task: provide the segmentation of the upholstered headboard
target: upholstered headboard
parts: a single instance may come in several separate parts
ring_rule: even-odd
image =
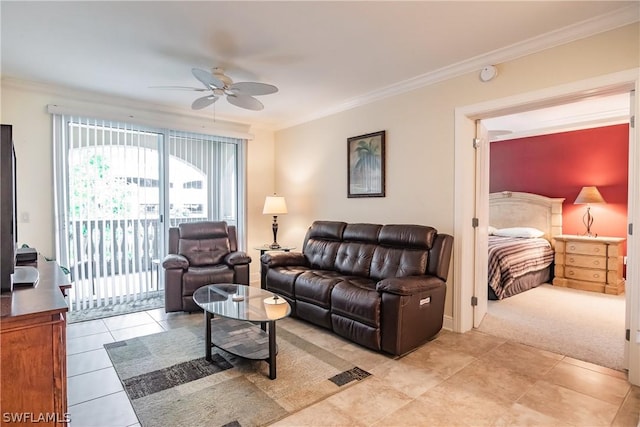
[[[554,236],[562,234],[562,204],[565,198],[551,198],[531,193],[505,191],[497,193],[490,193],[489,198],[489,225],[497,228],[516,227],[533,227],[545,232],[544,238],[552,242]]]

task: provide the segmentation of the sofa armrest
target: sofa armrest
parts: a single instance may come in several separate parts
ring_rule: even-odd
[[[251,263],[252,259],[245,252],[241,251],[230,252],[225,258],[224,261],[228,266],[245,265]]]
[[[409,277],[393,278],[389,278],[379,281],[376,286],[376,290],[379,292],[386,292],[398,295],[404,295],[406,296],[438,288],[438,287],[445,286],[445,282],[439,278],[434,276],[407,276]]]
[[[189,268],[189,263],[186,257],[178,254],[169,254],[163,259],[162,265],[164,269],[181,269],[185,270]]]
[[[267,252],[261,256],[261,264],[271,268],[275,267],[286,266],[308,266],[308,262],[306,258],[303,253],[297,252]]]

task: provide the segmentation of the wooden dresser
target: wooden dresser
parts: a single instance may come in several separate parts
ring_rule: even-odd
[[[617,295],[624,292],[625,286],[625,280],[623,276],[623,267],[622,244],[625,240],[624,238],[608,237],[592,237],[568,235],[555,236],[555,273],[553,281],[553,285],[583,290]]]
[[[68,307],[64,297],[65,289],[70,287],[68,278],[56,263],[39,258],[37,265],[39,273],[39,281],[36,287],[22,288],[14,288],[13,292],[1,295],[0,322],[0,402],[2,425],[44,425],[54,426],[66,425],[68,421],[66,365],[66,314]]]

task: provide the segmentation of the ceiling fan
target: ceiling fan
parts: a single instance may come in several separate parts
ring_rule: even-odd
[[[195,78],[204,85],[204,88],[187,87],[177,86],[170,86],[160,87],[167,89],[190,90],[202,92],[210,91],[211,93],[205,96],[198,98],[192,103],[191,108],[195,110],[203,109],[216,102],[220,97],[225,96],[229,103],[238,107],[256,111],[262,110],[265,106],[253,96],[268,95],[278,91],[277,87],[269,84],[254,82],[242,82],[234,83],[232,79],[224,74],[224,70],[220,68],[213,68],[210,72],[197,68],[193,68],[192,72]]]

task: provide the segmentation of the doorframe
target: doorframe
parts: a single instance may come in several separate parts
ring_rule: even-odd
[[[477,260],[472,219],[477,215],[475,197],[477,180],[480,173],[475,167],[475,151],[472,140],[476,137],[476,120],[480,120],[545,107],[572,102],[586,97],[633,90],[638,94],[640,82],[640,67],[593,78],[466,106],[455,108],[454,154],[455,158],[454,173],[454,239],[453,328],[454,332],[465,332],[473,328],[474,310],[470,302],[475,293],[477,277],[474,265],[487,257],[486,253],[478,254]],[[629,358],[629,381],[640,386],[640,289],[637,282],[640,271],[640,256],[628,256],[627,271],[627,310],[630,315],[631,335]],[[639,155],[636,145],[640,139],[640,126],[630,129],[629,154],[629,196],[636,195],[640,193],[640,161],[635,158]],[[628,223],[636,223],[636,234],[628,237],[627,254],[636,254],[640,249],[640,206],[634,197],[628,197]],[[635,96],[635,112],[640,111],[639,102],[640,96]]]

